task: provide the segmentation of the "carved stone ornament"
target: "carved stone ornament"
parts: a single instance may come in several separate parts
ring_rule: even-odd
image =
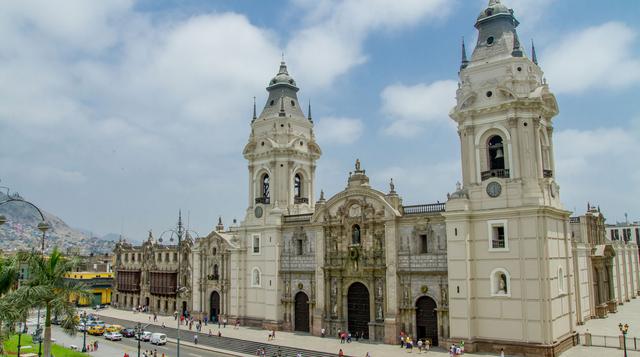
[[[421,292],[424,294],[428,292],[428,288],[429,289],[427,285],[423,285],[421,288]]]
[[[298,287],[299,290],[302,290],[304,286],[303,283],[298,283],[297,287]]]
[[[349,217],[353,217],[352,218],[356,217],[360,217],[362,212],[361,206],[357,204],[354,204],[350,207],[349,212]]]

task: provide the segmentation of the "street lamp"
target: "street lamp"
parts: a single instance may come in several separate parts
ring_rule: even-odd
[[[621,322],[618,326],[621,333],[622,333],[623,337],[624,355],[624,357],[627,357],[626,337],[629,327],[629,325],[625,323],[624,326]]]
[[[34,204],[30,202],[25,200],[17,195],[9,195],[7,191],[7,196],[8,198],[1,202],[0,201],[0,206],[11,203],[17,202],[26,204],[30,206],[36,210],[41,218],[41,222],[37,225],[37,229],[42,232],[41,247],[41,253],[44,257],[45,249],[45,234],[51,227],[46,221],[44,215],[40,209]],[[35,336],[39,342],[38,355],[40,357],[42,353],[42,329],[40,325],[41,308],[42,307],[38,306],[37,322],[37,326]],[[0,215],[0,226],[7,222],[7,218],[3,215]]]
[[[177,251],[178,253],[176,283],[176,308],[180,308],[181,312],[177,319],[177,327],[176,350],[176,357],[180,357],[180,324],[181,322],[179,317],[184,316],[184,311],[181,306],[178,305],[180,295],[189,291],[187,286],[180,286],[181,268],[181,249],[183,236],[189,238],[189,232],[193,232],[198,236],[197,232],[186,229],[184,229],[181,218],[181,211],[179,211],[179,216],[177,229],[171,229],[167,230],[161,234],[158,240],[161,244],[163,240],[162,236],[166,233],[170,233],[169,241],[172,242],[174,241],[173,235],[177,236]]]
[[[86,343],[87,321],[87,316],[86,311],[83,311],[81,319],[83,328],[83,341],[82,352],[87,352]]]

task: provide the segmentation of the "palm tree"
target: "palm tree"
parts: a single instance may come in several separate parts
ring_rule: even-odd
[[[19,312],[8,300],[4,298],[4,295],[14,288],[19,276],[18,273],[18,262],[15,256],[13,257],[4,257],[0,256],[0,353],[4,353],[4,339],[7,333],[11,329],[6,327],[11,327],[16,320],[19,319]]]
[[[51,315],[64,316],[61,325],[67,333],[75,333],[77,313],[73,298],[90,296],[84,284],[79,284],[65,279],[66,274],[73,271],[80,262],[76,259],[66,259],[58,249],[56,247],[49,257],[36,253],[28,254],[27,261],[30,271],[30,278],[16,290],[7,295],[7,299],[17,307],[24,308],[45,307],[43,348],[43,357],[50,357],[51,345]]]

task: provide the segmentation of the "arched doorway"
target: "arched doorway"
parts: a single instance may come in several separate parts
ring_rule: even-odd
[[[309,306],[308,304],[309,300],[307,295],[303,292],[298,292],[295,297],[295,312],[294,331],[309,332]]]
[[[369,328],[368,324],[370,320],[370,303],[368,290],[364,284],[357,282],[351,285],[348,290],[347,303],[348,331],[352,334],[360,333],[363,338],[368,339]]]
[[[216,322],[220,313],[220,296],[218,292],[214,290],[211,294],[210,301],[210,314],[209,318],[211,322]]]
[[[423,296],[418,299],[416,303],[416,316],[417,338],[426,338],[430,339],[433,346],[438,346],[438,329],[436,305],[435,301],[431,297]]]

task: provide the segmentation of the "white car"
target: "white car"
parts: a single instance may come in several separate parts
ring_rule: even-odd
[[[108,332],[104,333],[104,338],[108,340],[114,341],[118,341],[122,340],[122,334],[121,334],[117,332]]]
[[[85,324],[82,323],[76,326],[77,331],[78,331],[82,332],[86,330],[86,328]]]
[[[152,333],[149,331],[143,331],[139,338],[142,341],[150,341]],[[138,339],[138,335],[136,335],[136,339]]]
[[[166,334],[162,333],[154,333],[151,335],[150,342],[151,344],[160,345],[165,345],[167,342],[167,338]]]

